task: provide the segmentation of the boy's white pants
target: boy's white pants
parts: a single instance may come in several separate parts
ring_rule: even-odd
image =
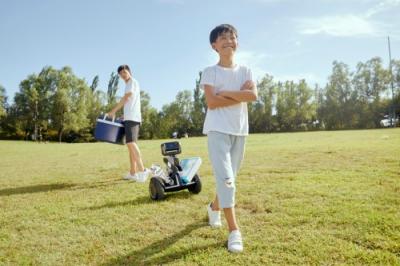
[[[219,201],[220,208],[232,208],[235,204],[235,190],[236,192],[235,180],[244,156],[245,146],[245,136],[240,136],[232,135],[215,131],[208,131],[208,146],[209,156],[216,181],[216,190]]]

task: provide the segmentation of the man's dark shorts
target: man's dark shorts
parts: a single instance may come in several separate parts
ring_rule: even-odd
[[[126,120],[125,122],[124,120],[125,136],[125,142],[128,143],[133,142],[137,142],[138,139],[140,122],[128,120]]]

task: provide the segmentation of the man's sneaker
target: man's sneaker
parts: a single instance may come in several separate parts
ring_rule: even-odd
[[[137,173],[137,180],[135,181],[143,183],[146,182],[147,179],[149,174],[150,174],[150,170],[146,168],[143,172],[141,172]]]
[[[132,175],[129,171],[123,178],[124,180],[128,180],[137,181],[137,174]]]
[[[229,234],[228,243],[228,249],[229,251],[234,253],[238,253],[243,251],[243,246],[241,234],[239,230],[234,230]]]
[[[222,225],[221,222],[221,213],[220,211],[216,211],[212,210],[211,205],[211,203],[207,205],[207,209],[209,221],[209,225],[212,227],[220,227]]]

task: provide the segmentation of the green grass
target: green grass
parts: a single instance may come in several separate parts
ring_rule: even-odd
[[[102,143],[82,144],[44,144],[4,141],[0,142],[0,264],[67,265],[140,265],[167,264],[188,265],[319,264],[371,264],[400,265],[400,129],[268,134],[250,135],[247,141],[246,156],[237,181],[237,214],[244,238],[245,252],[241,254],[229,254],[225,247],[227,236],[226,227],[211,230],[207,225],[205,207],[214,194],[214,183],[206,148],[206,138],[182,139],[183,153],[180,157],[201,155],[203,162],[200,173],[203,183],[203,191],[197,196],[185,191],[170,194],[164,202],[153,202],[149,199],[148,184],[139,184],[120,180],[128,167],[127,147]],[[159,146],[162,141],[139,141],[146,165],[162,161]]]

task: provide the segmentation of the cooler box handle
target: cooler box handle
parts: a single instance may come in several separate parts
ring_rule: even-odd
[[[107,114],[104,114],[103,120],[106,120]],[[113,116],[112,121],[113,123],[115,120],[115,116]]]

